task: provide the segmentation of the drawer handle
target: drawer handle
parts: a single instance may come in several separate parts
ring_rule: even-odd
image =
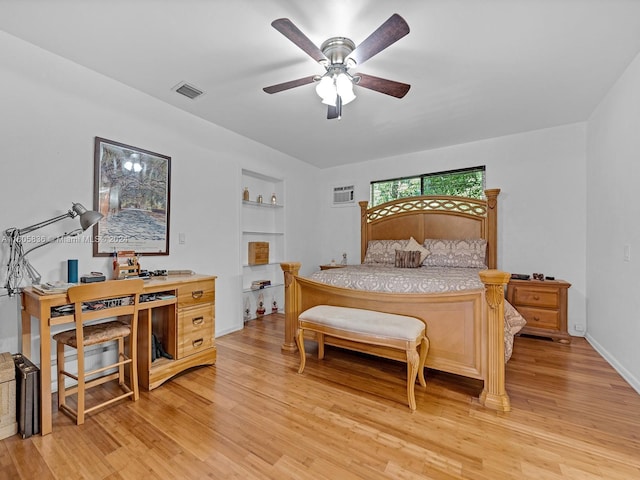
[[[534,316],[533,319],[535,321],[540,321],[540,318],[536,316]]]
[[[192,291],[192,298],[197,299],[202,297],[203,295],[203,290],[199,290],[197,291]]]
[[[204,341],[203,338],[199,338],[201,339],[194,340],[192,343],[192,346],[195,348],[197,348],[203,345]]]
[[[533,295],[533,299],[535,300],[539,300],[541,298],[537,295]]]
[[[198,317],[196,317],[192,319],[192,324],[195,325],[202,325],[204,322],[204,317],[202,316]]]

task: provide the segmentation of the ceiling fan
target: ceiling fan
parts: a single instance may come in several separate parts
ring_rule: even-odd
[[[359,86],[398,98],[405,97],[411,85],[360,73],[353,75],[348,70],[361,64],[397,41],[409,33],[409,26],[399,14],[394,14],[357,46],[351,39],[344,37],[332,37],[323,42],[319,48],[287,18],[281,18],[271,22],[272,26],[325,68],[326,72],[322,75],[313,75],[263,88],[265,92],[271,94],[317,82],[316,91],[321,98],[323,103],[328,105],[327,119],[342,118],[342,106],[354,100],[353,85]]]

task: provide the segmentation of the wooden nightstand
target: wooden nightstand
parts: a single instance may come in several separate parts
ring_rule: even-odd
[[[323,264],[325,265],[320,265],[320,269],[322,270],[326,270],[338,268],[342,268],[346,267],[346,265],[340,264]]]
[[[563,344],[568,344],[572,341],[567,329],[567,304],[568,290],[571,284],[562,280],[519,280],[511,279],[507,287],[507,299],[518,311],[526,319],[527,323],[519,333],[551,338]]]

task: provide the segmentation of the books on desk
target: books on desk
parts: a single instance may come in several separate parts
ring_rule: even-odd
[[[49,282],[41,284],[31,286],[35,292],[45,295],[50,294],[55,294],[66,293],[69,287],[77,285],[75,283],[57,282]]]

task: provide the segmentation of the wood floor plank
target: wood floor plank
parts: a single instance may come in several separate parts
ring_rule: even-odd
[[[141,392],[139,402],[125,401],[89,416],[85,424],[78,427],[53,404],[53,434],[24,440],[17,436],[0,441],[0,480],[63,479],[236,479],[312,480],[331,479],[459,479],[626,480],[640,477],[640,397],[583,338],[574,338],[570,346],[523,336],[515,339],[513,356],[507,365],[506,382],[512,405],[511,413],[498,413],[480,406],[477,398],[482,388],[481,382],[431,370],[427,371],[427,388],[416,387],[417,410],[412,413],[406,404],[406,366],[396,362],[329,347],[324,360],[316,359],[316,344],[309,341],[305,373],[297,374],[299,355],[281,352],[284,318],[276,313],[248,323],[245,329],[216,339],[219,357],[216,366],[188,370],[151,392]]]

